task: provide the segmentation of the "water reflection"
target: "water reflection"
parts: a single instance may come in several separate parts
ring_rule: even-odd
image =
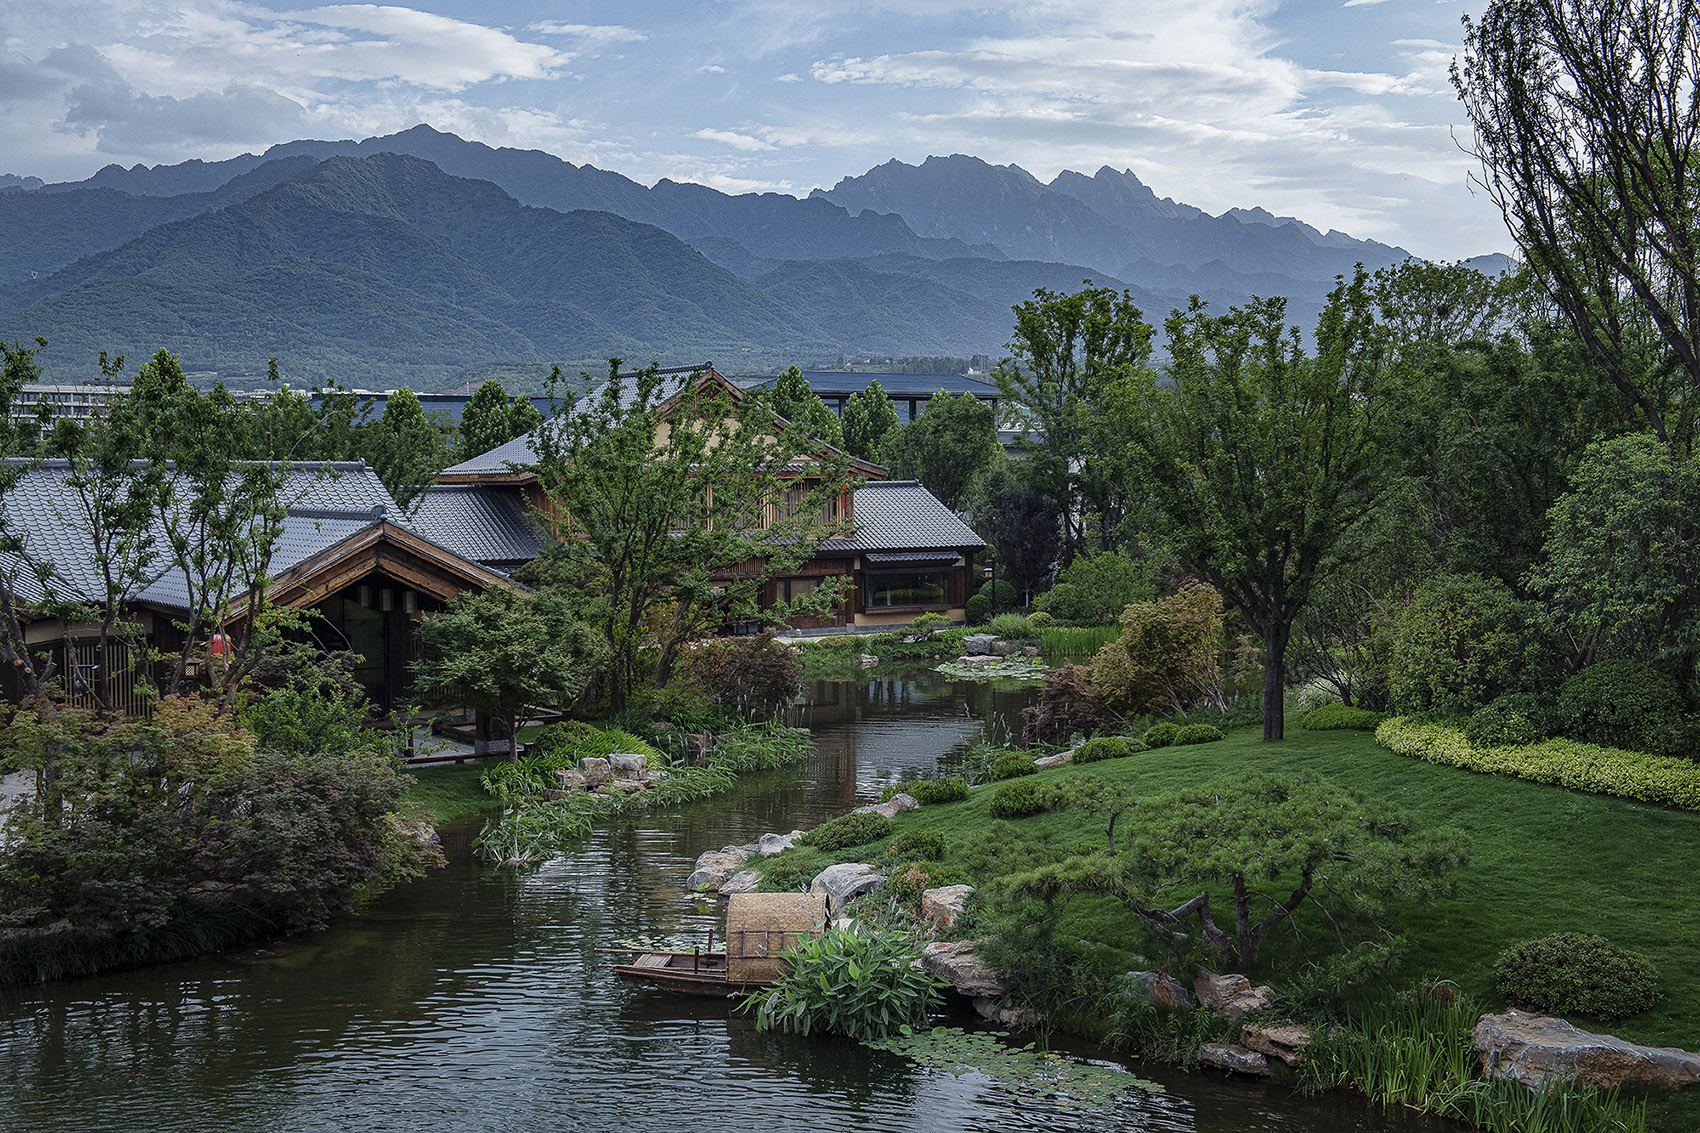
[[[447,832],[448,869],[390,893],[330,931],[194,962],[0,993],[0,1128],[26,1130],[444,1130],[913,1129],[1213,1131],[1242,1130],[1430,1130],[1441,1126],[1370,1113],[1351,1100],[1294,1101],[1283,1090],[1218,1078],[1173,1077],[1168,1095],[1130,1097],[1105,1113],[1073,1114],[1043,1099],[1013,1096],[980,1077],[933,1074],[850,1044],[761,1034],[728,1002],[681,999],[620,984],[604,968],[600,945],[632,936],[706,933],[723,915],[715,905],[685,892],[680,884],[700,851],[818,822],[900,780],[924,773],[978,736],[988,715],[1013,720],[1032,692],[958,684],[931,677],[816,686],[797,717],[818,731],[820,759],[746,783],[735,795],[598,831],[575,853],[526,875],[488,869],[471,860],[465,829]]]

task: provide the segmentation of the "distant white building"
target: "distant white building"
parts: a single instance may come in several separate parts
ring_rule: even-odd
[[[82,384],[26,383],[21,388],[18,399],[13,404],[11,414],[13,420],[22,421],[33,420],[39,404],[44,401],[51,405],[54,417],[82,420],[103,412],[111,402],[129,393],[131,388],[128,384],[108,383]]]

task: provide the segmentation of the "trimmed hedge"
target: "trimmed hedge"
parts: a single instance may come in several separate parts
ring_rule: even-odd
[[[1153,726],[1144,733],[1143,742],[1149,749],[1160,748],[1170,746],[1175,743],[1177,735],[1180,729],[1174,724],[1169,722],[1162,722]]]
[[[886,851],[887,856],[923,859],[938,859],[944,856],[947,844],[944,835],[936,830],[923,828],[907,831],[894,837]]]
[[[1218,741],[1225,738],[1225,732],[1213,725],[1200,723],[1187,725],[1178,729],[1174,741],[1176,747]]]
[[[1399,755],[1485,773],[1504,774],[1536,782],[1700,812],[1700,765],[1686,759],[1631,752],[1563,739],[1550,739],[1532,744],[1474,748],[1460,728],[1436,723],[1427,723],[1408,717],[1393,717],[1381,724],[1374,734],[1377,743]]]
[[[1597,935],[1568,932],[1520,942],[1501,954],[1495,964],[1496,987],[1510,1002],[1523,1007],[1566,1016],[1579,1014],[1610,1021],[1638,1014],[1657,1004],[1661,996],[1657,969],[1646,958],[1626,950]]]
[[[834,852],[866,844],[889,836],[891,828],[891,822],[881,815],[870,813],[851,813],[831,820],[804,835],[801,840],[806,844],[824,852]]]
[[[934,805],[960,801],[968,797],[969,783],[964,777],[957,776],[934,779],[926,779],[900,782],[883,791],[881,801],[886,801],[900,793],[907,793],[922,805]]]
[[[1145,744],[1139,740],[1122,737],[1099,737],[1088,741],[1075,750],[1072,760],[1074,764],[1087,764],[1103,760],[1126,757],[1147,750]]]
[[[1339,702],[1322,705],[1300,717],[1299,726],[1306,730],[1373,730],[1386,718],[1386,714],[1359,707],[1349,706]]]
[[[997,781],[1036,774],[1039,770],[1031,757],[1012,751],[993,762],[988,770],[988,781]]]
[[[989,812],[993,818],[1012,819],[1028,817],[1049,811],[1059,801],[1057,792],[1038,782],[1027,781],[1004,785],[992,795],[989,806]]]

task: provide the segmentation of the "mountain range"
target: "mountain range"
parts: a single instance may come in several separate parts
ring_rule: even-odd
[[[263,372],[270,356],[293,381],[436,388],[494,363],[542,374],[550,363],[593,366],[615,353],[633,363],[714,361],[725,372],[756,372],[791,363],[822,369],[854,356],[998,353],[1009,336],[1010,308],[1040,287],[1071,291],[1084,280],[1130,290],[1153,323],[1195,293],[1219,307],[1258,295],[1289,295],[1291,319],[1308,326],[1337,273],[1398,263],[1407,252],[1250,209],[1214,216],[1157,196],[1129,172],[1063,173],[1046,185],[1023,170],[958,155],[908,165],[894,161],[801,199],[780,194],[730,194],[665,179],[653,186],[534,150],[494,149],[422,126],[362,142],[295,141],[225,161],[105,168],[83,182],[47,184],[12,174],[0,178],[0,339],[47,337],[45,360],[62,379],[90,374],[101,349],[139,358],[165,346],[191,370],[239,381]]]

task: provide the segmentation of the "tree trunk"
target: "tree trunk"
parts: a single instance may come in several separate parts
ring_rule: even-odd
[[[1264,627],[1263,690],[1263,738],[1265,742],[1284,739],[1285,654],[1291,637],[1291,622],[1275,618]]]

